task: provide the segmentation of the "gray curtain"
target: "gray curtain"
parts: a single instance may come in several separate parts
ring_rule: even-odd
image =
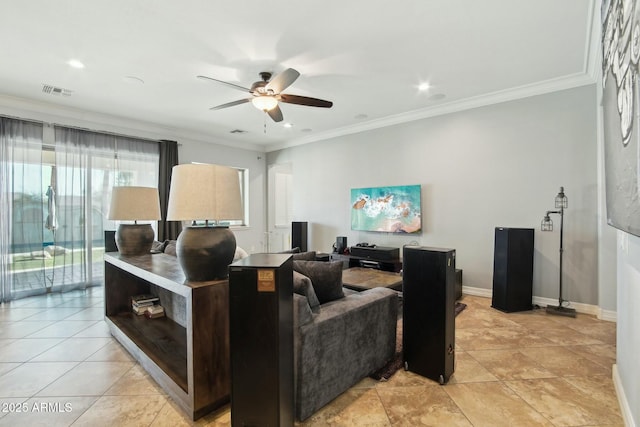
[[[158,241],[171,240],[176,240],[181,230],[181,223],[178,221],[166,221],[170,186],[173,166],[178,165],[178,145],[176,141],[160,140],[159,169],[158,185],[161,211],[161,219],[158,224]]]
[[[45,207],[44,201],[46,185],[43,189],[42,154],[43,124],[10,118],[0,117],[0,221],[2,228],[0,235],[0,301],[4,302],[16,298],[16,294],[22,292],[37,292],[37,289],[44,289],[45,283],[43,268],[45,264],[43,245],[46,231],[44,227]]]

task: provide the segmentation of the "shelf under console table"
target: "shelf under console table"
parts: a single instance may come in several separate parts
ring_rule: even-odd
[[[138,361],[141,365],[193,420],[229,402],[230,390],[229,318],[228,311],[229,289],[227,280],[200,282],[187,282],[176,257],[164,254],[125,256],[118,253],[106,253],[105,258],[105,320],[112,334]],[[140,294],[153,294],[158,296],[165,311],[166,317],[150,319],[132,312],[131,297]]]

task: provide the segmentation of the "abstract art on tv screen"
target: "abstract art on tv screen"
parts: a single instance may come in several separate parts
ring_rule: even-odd
[[[381,232],[402,234],[407,233],[421,233],[421,185],[408,185],[406,186],[394,186],[351,189],[351,230]]]
[[[640,6],[637,1],[603,0],[601,12],[602,24],[603,72],[603,90],[602,94],[605,156],[605,177],[607,220],[609,224],[619,229],[640,237],[640,122],[638,114],[640,105],[639,98],[640,83],[639,78],[640,42]]]

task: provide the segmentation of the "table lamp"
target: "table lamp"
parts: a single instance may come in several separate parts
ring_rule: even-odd
[[[122,186],[112,188],[111,202],[108,219],[122,221],[134,221],[134,224],[120,224],[115,234],[115,239],[119,252],[124,255],[138,255],[149,254],[154,240],[154,231],[150,224],[137,224],[138,220],[161,220],[158,190],[152,187]]]
[[[173,167],[167,214],[167,221],[188,221],[205,220],[205,226],[192,225],[183,228],[176,242],[176,254],[179,262],[188,281],[204,281],[228,278],[228,267],[233,260],[236,247],[235,237],[228,227],[219,225],[218,221],[242,219],[244,214],[241,199],[240,184],[238,171],[234,168],[209,164],[182,164]],[[215,225],[209,226],[209,220],[213,220]]]

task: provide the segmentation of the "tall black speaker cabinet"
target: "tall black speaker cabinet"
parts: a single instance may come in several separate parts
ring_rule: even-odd
[[[297,247],[300,248],[301,252],[307,252],[308,248],[308,222],[292,222],[292,226],[291,243],[292,249]]]
[[[495,232],[494,265],[493,282],[492,307],[505,312],[532,310],[533,259],[534,255],[534,229],[496,227]]]
[[[403,253],[403,355],[405,369],[434,380],[442,384],[446,383],[454,372],[455,352],[455,250],[449,249],[414,246],[404,246]]]
[[[293,390],[293,264],[291,254],[254,254],[229,266],[229,300],[231,372],[231,426],[293,426]]]

